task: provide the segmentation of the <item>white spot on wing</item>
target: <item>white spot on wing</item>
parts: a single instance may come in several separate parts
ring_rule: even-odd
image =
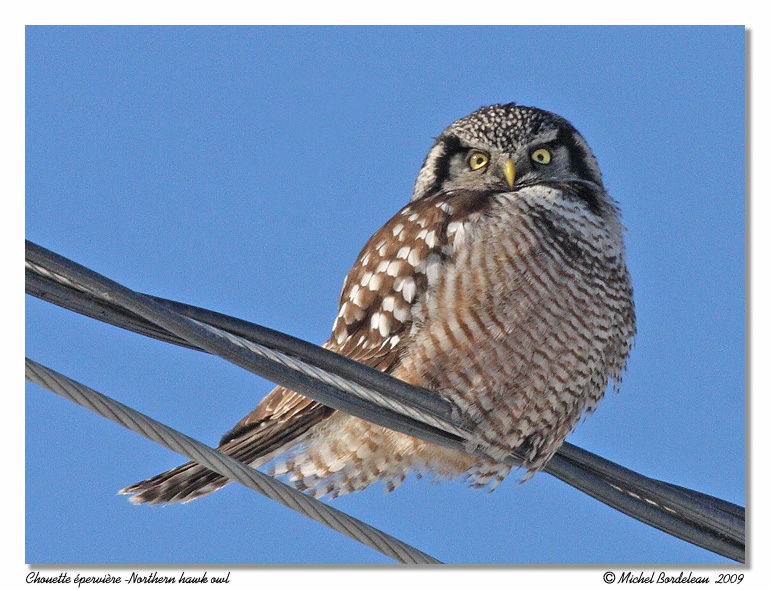
[[[402,294],[405,300],[409,303],[413,302],[416,292],[416,283],[412,277],[405,278],[402,288]]]
[[[454,243],[455,249],[465,243],[465,225],[461,222],[453,222],[448,225],[447,230],[448,234],[454,235]]]
[[[386,271],[387,275],[394,277],[398,276],[400,272],[402,263],[399,259],[394,261],[390,262]]]
[[[420,257],[418,251],[413,249],[410,252],[407,260],[410,265],[414,267],[418,265],[420,261]]]
[[[371,277],[368,287],[372,291],[378,291],[381,286],[382,282],[382,274],[376,274]]]
[[[430,248],[433,248],[435,245],[436,237],[435,230],[430,230],[425,237],[425,241],[426,245]]]
[[[384,313],[379,313],[379,330],[380,334],[383,338],[387,337],[390,332],[391,324],[391,320],[389,315]]]
[[[410,313],[409,314],[410,309],[408,307],[401,305],[403,306],[398,306],[394,308],[393,313],[394,316],[399,322],[404,323],[409,319]]]

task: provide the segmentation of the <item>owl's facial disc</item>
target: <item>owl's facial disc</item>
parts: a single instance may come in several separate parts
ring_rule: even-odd
[[[463,190],[504,193],[540,183],[559,182],[578,184],[590,191],[603,191],[602,177],[595,158],[585,141],[569,122],[554,114],[531,107],[519,106],[512,104],[484,107],[449,126],[437,139],[427,156],[419,173],[411,200],[417,200],[437,193]]]

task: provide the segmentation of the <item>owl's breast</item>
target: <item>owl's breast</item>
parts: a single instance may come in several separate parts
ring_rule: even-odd
[[[633,335],[633,303],[622,251],[622,236],[614,236],[601,219],[580,216],[579,205],[559,198],[558,191],[544,196],[533,189],[529,192],[500,195],[461,218],[448,216],[444,241],[426,257],[426,292],[414,309],[415,321],[411,328],[409,354],[403,360],[402,370],[420,385],[441,391],[480,423],[486,423],[487,444],[511,449],[536,430],[543,439],[533,447],[534,458],[547,440],[566,435],[585,409],[591,410],[603,394],[609,377],[619,378]]]

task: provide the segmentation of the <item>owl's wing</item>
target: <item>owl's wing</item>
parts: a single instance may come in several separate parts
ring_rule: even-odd
[[[443,202],[439,197],[408,205],[391,218],[364,246],[345,279],[339,301],[339,311],[332,330],[332,336],[323,347],[387,373],[393,373],[407,347],[415,309],[426,288],[425,261],[431,250],[441,243],[448,219],[446,210],[438,206]],[[279,386],[272,391],[257,407],[221,439],[220,445],[224,446],[253,432],[261,432],[270,424],[295,422],[310,423],[309,416],[318,418],[315,423],[328,416],[328,408],[301,395]]]
[[[323,347],[385,372],[392,372],[398,365],[408,342],[415,306],[426,289],[425,261],[430,251],[439,241],[439,234],[446,229],[446,213],[431,198],[405,207],[381,228],[365,245],[345,280],[340,298],[339,312],[330,338]],[[260,466],[301,441],[310,429],[333,414],[335,410],[279,385],[263,399],[260,404],[221,439],[218,449],[243,462]],[[216,490],[228,483],[227,479],[193,462],[189,462],[176,468],[123,489],[119,493],[132,494],[131,503],[186,502]]]

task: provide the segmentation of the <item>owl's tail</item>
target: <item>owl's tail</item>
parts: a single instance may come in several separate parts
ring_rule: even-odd
[[[132,495],[129,501],[134,504],[140,504],[147,503],[151,505],[180,502],[185,503],[220,489],[230,481],[226,478],[192,461],[175,468],[119,490],[118,494]]]
[[[313,426],[331,414],[332,409],[308,400],[302,406],[302,410],[278,419],[275,413],[266,412],[264,400],[257,409],[223,437],[218,450],[237,460],[256,468],[265,464],[302,441]],[[195,462],[189,462],[180,466],[122,489],[118,494],[131,495],[130,502],[137,504],[185,503],[218,490],[229,483],[229,479]],[[265,400],[270,401],[270,395]]]
[[[134,504],[186,503],[220,489],[231,481],[227,478],[195,462],[191,461],[175,468],[122,489],[117,493],[132,496],[129,501]],[[269,444],[277,441],[267,441],[264,435],[264,428],[257,427],[219,446],[218,450],[237,460],[248,464],[255,468],[264,464],[297,442],[295,438],[280,444]]]

